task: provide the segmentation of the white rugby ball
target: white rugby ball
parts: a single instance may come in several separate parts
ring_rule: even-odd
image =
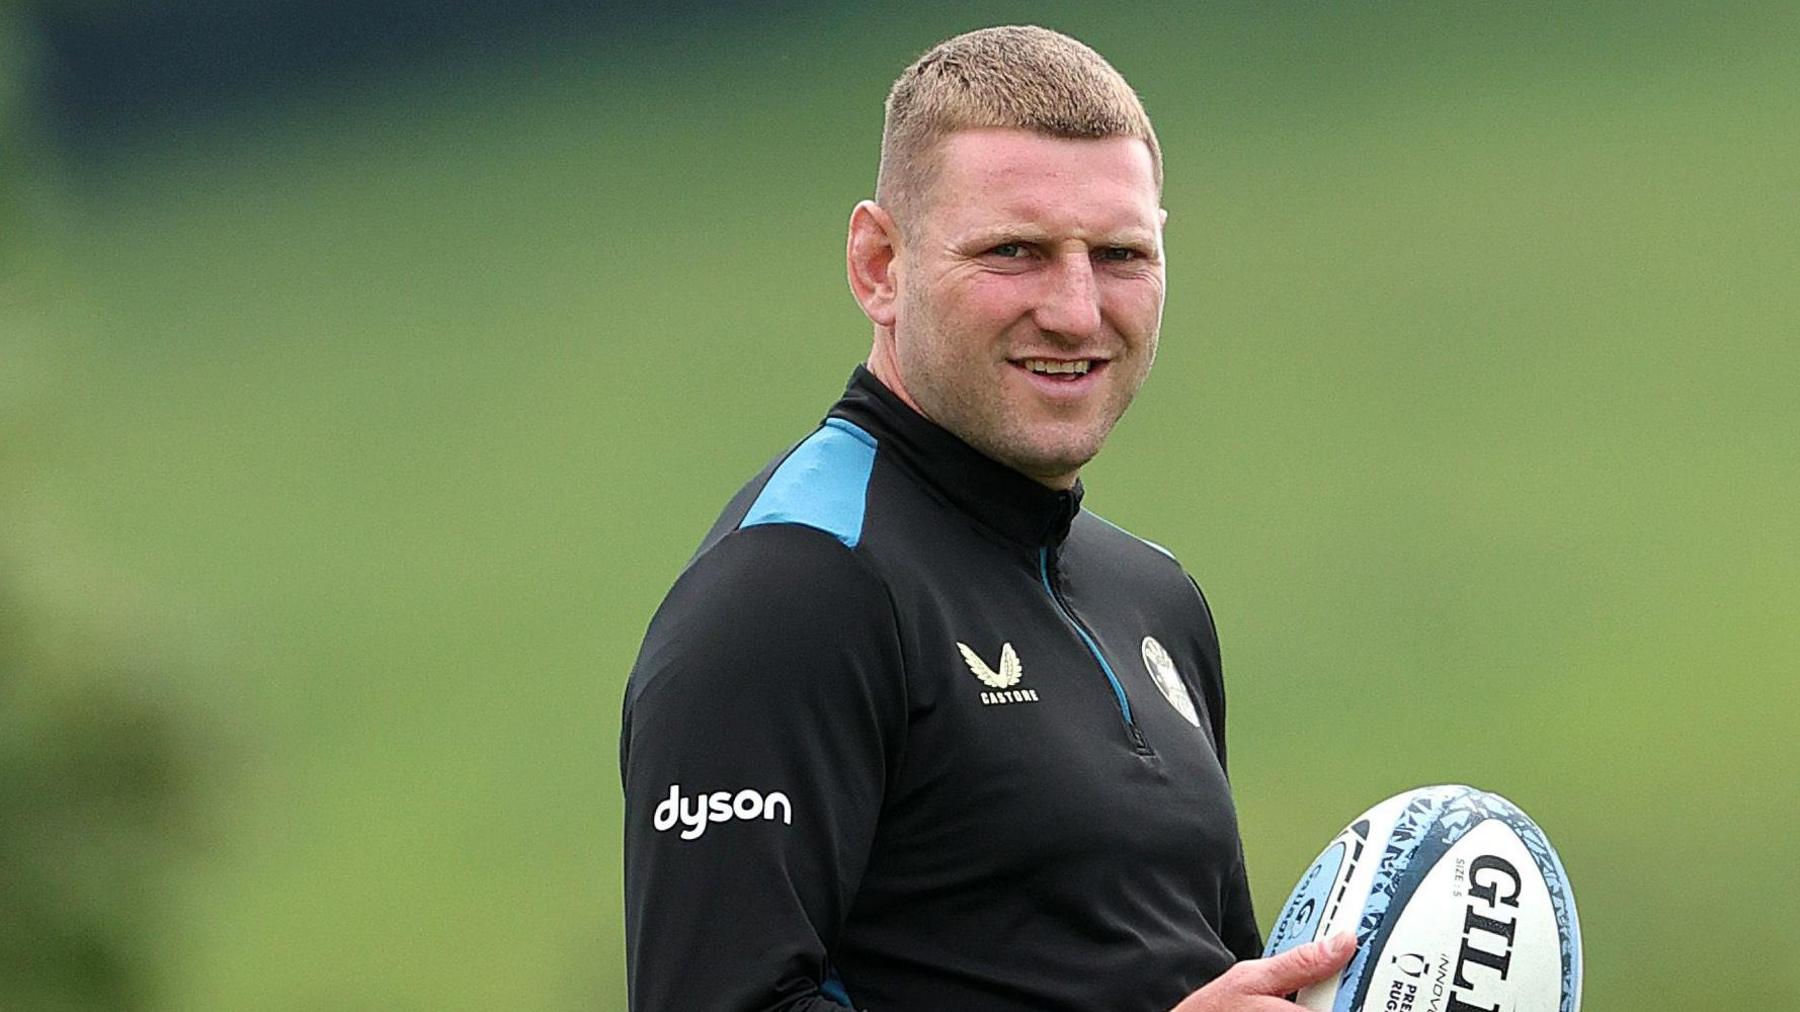
[[[1581,993],[1581,943],[1574,899],[1560,860],[1539,827],[1517,807],[1497,795],[1457,784],[1421,788],[1392,797],[1369,809],[1338,834],[1301,877],[1271,931],[1264,955],[1273,955],[1346,929],[1356,932],[1356,954],[1340,976],[1301,991],[1294,1000],[1313,1012],[1579,1012]]]

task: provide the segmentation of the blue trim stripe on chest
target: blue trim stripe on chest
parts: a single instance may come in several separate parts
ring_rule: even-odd
[[[1039,549],[1039,556],[1041,580],[1046,591],[1069,620],[1070,625],[1098,662],[1116,696],[1124,721],[1129,725],[1133,723],[1129,701],[1121,683],[1097,644],[1082,627],[1071,611],[1058,599],[1049,578],[1048,563],[1048,549]]]
[[[827,532],[852,549],[859,543],[864,522],[867,488],[875,459],[877,440],[862,428],[842,419],[832,418],[799,445],[778,465],[749,509],[739,527],[773,524],[797,524]]]
[[[826,979],[822,982],[820,990],[821,995],[849,1009],[855,1009],[854,1003],[850,998],[841,977],[835,968],[831,968],[828,972]]]

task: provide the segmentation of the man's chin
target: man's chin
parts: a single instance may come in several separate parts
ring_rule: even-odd
[[[1064,443],[1023,447],[1016,445],[1009,447],[1007,453],[990,455],[1027,476],[1052,487],[1063,488],[1072,485],[1077,473],[1097,454],[1099,446],[1094,444],[1090,450],[1086,441],[1079,443]]]
[[[1031,418],[1033,413],[1010,404],[1011,411],[995,412],[996,404],[989,403],[986,411],[945,412],[940,416],[927,411],[926,415],[958,436],[982,454],[1044,484],[1059,488],[1071,484],[1076,473],[1098,453],[1111,426],[1093,419],[1071,420],[1044,418],[1022,425],[1016,423],[1022,418]]]

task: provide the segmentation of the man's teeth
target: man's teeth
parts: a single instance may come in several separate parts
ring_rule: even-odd
[[[1023,364],[1030,371],[1043,374],[1064,374],[1085,375],[1090,369],[1090,360],[1061,361],[1040,359],[1026,359]]]

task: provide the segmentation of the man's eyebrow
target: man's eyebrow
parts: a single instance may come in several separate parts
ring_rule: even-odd
[[[966,246],[984,248],[1006,243],[1046,243],[1052,241],[1050,233],[1036,225],[1018,224],[990,226],[974,230],[966,234],[963,241]],[[1090,244],[1097,246],[1139,246],[1149,249],[1157,247],[1155,233],[1140,227],[1131,226],[1110,232],[1103,231],[1087,237]]]
[[[973,230],[965,235],[964,241],[968,246],[986,247],[1007,243],[1021,242],[1040,243],[1048,241],[1049,235],[1040,227],[1022,224],[989,226]]]
[[[1138,227],[1130,227],[1111,233],[1105,234],[1102,244],[1116,246],[1137,246],[1152,250],[1157,249],[1157,240],[1154,232]]]

